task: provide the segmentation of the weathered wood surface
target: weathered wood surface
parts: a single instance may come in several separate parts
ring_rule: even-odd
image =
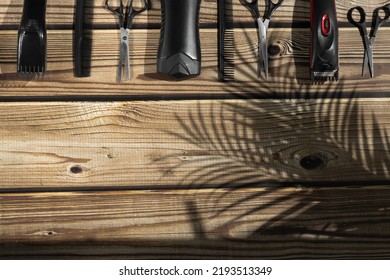
[[[48,29],[48,70],[43,80],[22,80],[15,75],[16,61],[17,27],[20,21],[22,1],[3,0],[0,4],[0,118],[0,258],[64,258],[365,258],[390,258],[389,212],[390,150],[390,78],[389,61],[390,51],[389,22],[379,29],[374,49],[376,78],[360,78],[363,55],[363,44],[358,31],[345,20],[348,9],[356,5],[364,6],[370,21],[372,10],[388,1],[358,1],[336,0],[340,27],[340,81],[313,85],[309,80],[309,0],[287,0],[273,16],[269,33],[270,79],[257,81],[256,66],[257,37],[253,20],[238,0],[234,0],[236,81],[232,83],[218,83],[217,76],[216,0],[203,0],[201,10],[202,75],[180,83],[163,80],[155,74],[160,18],[160,2],[152,0],[153,9],[137,18],[131,36],[132,80],[123,84],[115,84],[119,38],[116,19],[102,7],[103,0],[90,1],[86,10],[92,43],[91,77],[79,79],[73,78],[72,32],[74,0],[48,0],[47,17]]]
[[[162,258],[348,258],[390,258],[390,216],[389,208],[390,198],[390,186],[376,187],[360,187],[286,188],[274,186],[270,188],[238,189],[140,191],[43,193],[3,194],[0,199],[1,204],[0,213],[0,258],[33,257],[64,258]]]
[[[310,18],[310,1],[306,0],[285,0],[283,4],[272,17],[271,24],[280,23],[289,25],[294,24],[309,24]],[[47,23],[51,29],[57,26],[65,25],[69,26],[73,24],[75,0],[47,0]],[[389,1],[377,0],[362,0],[358,1],[340,0],[336,0],[338,22],[342,25],[347,24],[347,11],[354,6],[359,5],[365,8],[367,12],[367,20],[371,20],[372,11],[378,7],[387,4]],[[86,7],[86,17],[89,23],[100,26],[116,24],[116,20],[113,15],[104,8],[102,0],[85,0],[87,4]],[[0,27],[6,28],[10,25],[14,27],[19,25],[22,11],[22,6],[23,0],[2,0],[0,4]],[[136,18],[135,23],[135,28],[139,25],[143,25],[147,24],[155,26],[159,25],[161,20],[160,1],[156,0],[151,0],[152,9]],[[217,0],[202,0],[200,13],[200,23],[205,25],[216,24],[217,18]],[[249,23],[254,25],[254,21],[249,12],[238,0],[231,0],[230,3],[233,8],[234,22],[238,24],[243,23]],[[261,13],[264,13],[264,9],[265,1],[259,1],[259,8]],[[116,0],[111,0],[114,4]]]
[[[87,78],[73,78],[72,31],[48,31],[48,56],[47,73],[43,80],[23,80],[15,74],[17,37],[15,31],[0,31],[3,39],[0,43],[0,97],[22,97],[79,96],[117,96],[122,97],[138,96],[162,96],[167,95],[184,96],[193,94],[200,95],[216,95],[236,93],[255,94],[259,97],[294,97],[298,94],[302,96],[314,97],[325,92],[343,92],[346,97],[353,93],[369,96],[388,96],[390,84],[390,37],[385,34],[390,32],[390,28],[383,28],[379,30],[375,46],[375,79],[361,78],[361,73],[364,48],[357,29],[347,28],[340,29],[340,81],[313,85],[309,79],[309,29],[302,29],[276,28],[269,31],[270,71],[270,80],[257,80],[257,60],[256,47],[257,37],[255,29],[236,29],[236,66],[235,73],[236,81],[231,83],[222,83],[217,81],[217,35],[214,29],[202,30],[201,36],[203,57],[202,66],[202,74],[194,79],[178,82],[163,80],[156,73],[156,62],[159,34],[159,30],[134,30],[131,35],[131,62],[132,80],[121,84],[115,83],[119,51],[118,40],[119,33],[115,30],[97,30],[93,32],[91,76]]]
[[[270,80],[257,80],[257,35],[254,28],[238,28],[241,22],[253,22],[248,12],[237,0],[233,2],[235,20],[238,24],[235,30],[235,45],[236,81],[232,83],[220,83],[217,79],[217,33],[214,25],[204,25],[201,31],[202,57],[202,74],[198,78],[180,82],[167,81],[156,75],[156,60],[159,35],[158,25],[160,20],[159,1],[152,1],[153,9],[136,20],[136,30],[132,30],[130,51],[131,61],[132,80],[123,84],[116,84],[115,79],[119,50],[119,36],[114,17],[102,7],[103,1],[91,1],[86,11],[91,14],[94,29],[89,33],[92,40],[90,77],[76,80],[73,76],[72,33],[71,29],[74,1],[48,1],[48,56],[47,73],[43,80],[22,80],[15,74],[16,64],[17,27],[22,1],[13,1],[7,0],[0,5],[0,28],[12,30],[1,30],[0,55],[0,97],[15,97],[19,98],[44,97],[116,96],[121,98],[147,96],[219,94],[244,93],[262,97],[271,95],[277,97],[315,96],[330,91],[342,91],[347,97],[353,93],[366,95],[387,96],[390,84],[389,59],[390,47],[389,27],[383,27],[379,30],[375,46],[375,79],[361,78],[361,68],[364,50],[358,30],[345,22],[345,14],[351,5],[349,1],[341,0],[337,2],[340,25],[345,27],[340,28],[340,82],[320,85],[313,85],[309,79],[309,28],[288,28],[284,23],[309,21],[309,1],[286,1],[273,18],[275,28],[269,29]],[[202,3],[202,14],[201,19],[203,23],[216,23],[216,1],[204,1]],[[386,2],[370,1],[361,1],[357,3],[370,11]],[[55,24],[63,25],[59,31]],[[144,29],[150,26],[155,28]]]
[[[190,186],[194,187],[249,185],[268,182],[381,181],[390,179],[390,126],[389,99],[339,99],[336,95],[334,99],[303,101],[247,100],[237,101],[231,100],[118,102],[44,103],[2,103],[0,109],[0,132],[2,136],[0,154],[0,175],[3,189],[23,188],[78,187],[112,187],[119,186],[133,188],[154,186],[169,187]]]

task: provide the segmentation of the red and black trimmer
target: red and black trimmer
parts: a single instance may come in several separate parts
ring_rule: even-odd
[[[310,61],[310,71],[312,80],[337,80],[339,75],[339,65],[338,42],[338,28],[337,21],[335,0],[310,0],[311,12],[311,38]]]

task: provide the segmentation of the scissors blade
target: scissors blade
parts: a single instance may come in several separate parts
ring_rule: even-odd
[[[369,44],[369,49],[367,50],[368,62],[369,69],[371,78],[375,77],[374,76],[374,71],[373,54],[373,49],[372,44]]]
[[[365,51],[364,58],[362,73],[362,76],[364,76],[366,72],[367,66],[368,66],[371,78],[374,77],[374,73],[373,56],[373,48],[371,43],[368,43]]]
[[[368,60],[368,52],[369,51],[365,50],[364,55],[364,59],[363,63],[362,74],[361,74],[363,78],[365,76],[366,68],[367,70]]]
[[[261,76],[261,72],[264,67],[265,72],[265,76],[267,80],[268,78],[268,63],[267,42],[267,24],[264,23],[261,19],[262,18],[258,18],[257,21],[258,25],[259,39],[259,60],[258,73],[259,77]]]
[[[124,57],[123,65],[124,63],[125,80],[130,80],[130,68],[129,49],[129,29],[124,29],[121,31],[121,35],[124,55],[123,59]]]
[[[120,48],[120,53],[118,65],[117,69],[116,82],[119,83],[122,81],[122,70],[123,66],[122,61],[122,45]]]
[[[123,71],[124,73],[124,80],[130,80],[130,70],[129,49],[129,45],[128,40],[129,34],[129,30],[125,28],[121,28],[120,31],[121,35],[120,52],[118,68],[117,73],[117,81],[119,84],[122,80]]]

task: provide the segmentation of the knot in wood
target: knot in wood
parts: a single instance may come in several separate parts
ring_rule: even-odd
[[[301,158],[299,163],[301,167],[307,170],[313,170],[325,167],[326,163],[324,156],[323,156],[320,154],[311,154],[313,155],[308,155]]]
[[[70,169],[70,172],[74,174],[77,174],[82,173],[83,170],[81,166],[77,165],[74,166],[73,165]]]
[[[276,44],[270,44],[268,48],[268,52],[270,56],[277,56],[281,54],[282,50],[280,46]]]

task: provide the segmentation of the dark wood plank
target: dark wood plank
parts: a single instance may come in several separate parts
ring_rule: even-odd
[[[304,0],[286,0],[283,4],[274,14],[271,21],[271,25],[282,23],[286,25],[297,24],[303,24],[308,26],[310,19],[310,1]],[[74,4],[75,0],[47,0],[47,22],[50,28],[56,28],[56,26],[65,25],[69,26],[73,24]],[[113,28],[117,21],[103,6],[103,1],[99,0],[86,0],[86,17],[89,23],[95,25],[111,25]],[[22,6],[23,0],[4,0],[0,5],[0,29],[11,25],[15,28],[19,25],[22,11]],[[358,1],[353,3],[347,0],[336,0],[338,18],[338,22],[343,25],[347,24],[347,13],[349,9],[355,5],[361,5],[367,10],[367,20],[371,20],[372,11],[378,7],[388,3],[388,1],[379,0],[372,0]],[[159,26],[161,19],[160,2],[156,0],[151,0],[152,9],[136,18],[135,23],[135,28],[147,24],[155,26]],[[200,23],[206,26],[217,22],[217,0],[202,0],[200,14]],[[241,4],[239,0],[232,0],[234,22],[238,24],[243,23],[254,25],[254,20],[251,16],[249,11]],[[259,1],[260,13],[264,12],[265,1]]]
[[[390,244],[389,211],[390,187],[365,187],[284,188],[275,186],[268,188],[242,189],[231,189],[143,191],[41,193],[1,194],[0,199],[1,231],[0,258],[173,258],[326,258],[390,258]]]
[[[33,97],[68,96],[115,96],[119,97],[142,96],[161,96],[165,95],[186,96],[193,94],[199,95],[238,94],[253,94],[257,97],[290,97],[303,96],[314,97],[329,92],[343,92],[344,96],[363,94],[367,96],[388,96],[390,83],[389,55],[390,51],[390,37],[386,35],[390,28],[382,28],[378,33],[375,48],[375,79],[361,78],[361,73],[364,50],[358,30],[350,28],[341,30],[340,45],[340,81],[314,84],[309,80],[309,29],[292,30],[293,29],[270,29],[270,75],[269,80],[257,80],[257,36],[254,29],[237,29],[236,34],[235,52],[236,70],[236,81],[231,83],[222,83],[217,80],[217,35],[215,30],[203,30],[201,37],[203,57],[202,66],[202,74],[198,77],[189,80],[178,82],[164,80],[156,74],[156,60],[159,34],[159,30],[137,30],[131,33],[131,62],[132,80],[122,84],[115,83],[116,68],[119,50],[117,31],[109,30],[93,31],[92,66],[90,78],[73,78],[72,32],[66,31],[49,31],[47,73],[43,80],[24,80],[16,76],[16,31],[1,31],[0,54],[0,97],[24,97],[29,99]]]
[[[251,16],[238,0],[234,0],[236,75],[235,83],[222,84],[217,81],[216,0],[203,0],[200,19],[203,60],[202,76],[179,83],[163,80],[154,73],[161,15],[159,1],[152,0],[153,9],[137,18],[131,36],[132,81],[120,85],[115,83],[118,45],[117,20],[102,7],[103,1],[90,1],[86,10],[92,43],[92,70],[90,78],[74,79],[72,69],[72,32],[74,0],[48,0],[47,17],[48,29],[48,72],[43,80],[22,80],[15,75],[17,28],[21,17],[22,0],[4,0],[0,7],[0,100],[21,98],[22,102],[0,102],[0,258],[316,258],[390,258],[389,200],[390,159],[389,66],[389,27],[380,28],[375,47],[375,79],[360,78],[363,47],[358,31],[347,23],[346,14],[350,6],[363,5],[369,21],[373,9],[388,2],[371,0],[359,1],[336,0],[340,30],[341,80],[333,83],[313,84],[308,80],[310,1],[300,0],[286,1],[273,16],[269,32],[270,76],[269,81],[257,80],[256,69],[257,36]],[[77,99],[155,99],[150,101],[104,102],[27,102],[36,97],[68,101]],[[300,97],[326,97],[322,99],[304,100]],[[371,187],[346,187],[355,185],[371,185]],[[271,97],[285,100],[260,99]],[[264,11],[264,0],[259,10]],[[222,100],[211,100],[214,95]]]
[[[248,185],[273,182],[301,182],[382,181],[390,179],[390,130],[389,99],[343,99],[336,98],[321,100],[240,100],[167,101],[123,102],[95,102],[1,103],[0,128],[1,139],[0,160],[1,189],[35,188],[104,187],[170,187],[191,186],[195,187]]]

